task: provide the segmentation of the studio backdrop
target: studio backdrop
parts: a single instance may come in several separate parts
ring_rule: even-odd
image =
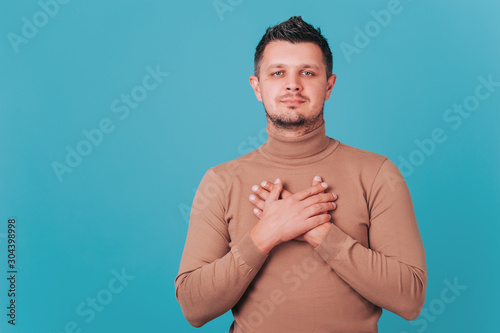
[[[500,211],[500,130],[500,4],[495,0],[473,1],[388,0],[366,1],[270,1],[258,0],[118,1],[36,0],[1,2],[0,16],[0,331],[7,333],[141,332],[227,332],[232,321],[230,312],[197,330],[187,323],[176,300],[174,286],[188,226],[190,208],[197,186],[207,169],[249,152],[267,141],[265,112],[249,86],[255,48],[266,28],[297,15],[321,29],[331,45],[337,82],[324,109],[327,135],[346,144],[387,156],[398,166],[410,189],[427,257],[428,281],[426,302],[420,317],[410,323],[385,310],[379,323],[379,332],[484,332],[498,329]]]

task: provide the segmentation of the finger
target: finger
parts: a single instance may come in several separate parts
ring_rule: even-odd
[[[320,225],[331,221],[331,216],[328,214],[319,214],[321,215],[316,215],[309,218],[305,220],[305,222],[303,225],[303,233],[296,237],[295,239],[299,240],[303,240],[305,241],[304,235],[309,231]]]
[[[331,216],[328,214],[319,214],[321,215],[316,215],[311,217],[306,220],[306,224],[308,228],[308,230],[310,230],[324,223],[330,222],[331,220]]]
[[[265,190],[270,191],[272,190],[274,184],[271,183],[266,181],[263,181],[260,186]],[[284,189],[283,188],[281,195],[282,198],[286,198],[292,195],[292,193]]]
[[[327,213],[327,212],[332,210],[336,208],[335,203],[331,202],[327,202],[325,203],[317,203],[310,206],[305,209],[304,212],[305,216],[310,217]]]
[[[336,200],[336,195],[332,193],[326,192],[328,193],[320,193],[316,195],[307,198],[302,201],[302,202],[305,208],[311,205],[319,203],[332,202]],[[336,208],[336,204],[334,203],[335,208]]]
[[[320,176],[316,176],[313,178],[312,185],[313,186],[320,184],[322,182],[322,178]]]
[[[265,201],[274,201],[278,200],[281,193],[283,184],[279,178],[277,178],[271,191],[270,191],[268,199]]]
[[[263,188],[268,191],[271,191],[273,187],[273,184],[272,183],[267,181],[264,181],[259,185]]]
[[[253,210],[254,215],[258,217],[260,219],[262,218],[263,212],[261,209],[255,208]]]
[[[265,202],[256,196],[256,195],[253,194],[249,196],[249,201],[259,209],[262,210],[264,209]]]
[[[261,198],[266,201],[269,195],[270,190],[266,190],[266,189],[258,185],[253,185],[252,187],[252,191],[256,194]]]
[[[322,178],[320,176],[316,176],[313,178],[312,185],[313,186],[314,186],[322,182]],[[335,200],[337,199],[337,195],[334,193],[332,193],[334,197],[334,201]]]
[[[324,182],[322,182],[318,184],[298,192],[293,195],[295,197],[299,200],[302,200],[306,198],[322,192],[326,190],[325,189],[329,186]]]

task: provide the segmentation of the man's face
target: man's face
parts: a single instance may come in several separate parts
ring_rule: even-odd
[[[254,76],[250,77],[250,82],[258,100],[263,102],[269,120],[274,127],[281,130],[303,131],[309,129],[314,129],[323,123],[323,110],[324,102],[329,99],[336,78],[333,74],[327,79],[326,69],[320,47],[313,43],[306,42],[294,44],[286,41],[272,41],[265,47],[261,61],[259,77]]]

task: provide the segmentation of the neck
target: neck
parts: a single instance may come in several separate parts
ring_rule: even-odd
[[[334,150],[338,142],[326,136],[324,123],[314,130],[304,135],[295,137],[288,137],[278,134],[267,128],[268,136],[268,140],[260,149],[264,154],[280,163],[289,165],[293,164],[297,165],[311,162],[323,158],[327,154]]]

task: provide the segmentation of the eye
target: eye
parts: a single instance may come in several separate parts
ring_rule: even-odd
[[[309,71],[303,71],[302,73],[306,76],[314,76],[314,73],[313,73]]]
[[[276,71],[278,72],[274,72],[270,75],[275,76],[280,76],[284,73],[281,71]]]

